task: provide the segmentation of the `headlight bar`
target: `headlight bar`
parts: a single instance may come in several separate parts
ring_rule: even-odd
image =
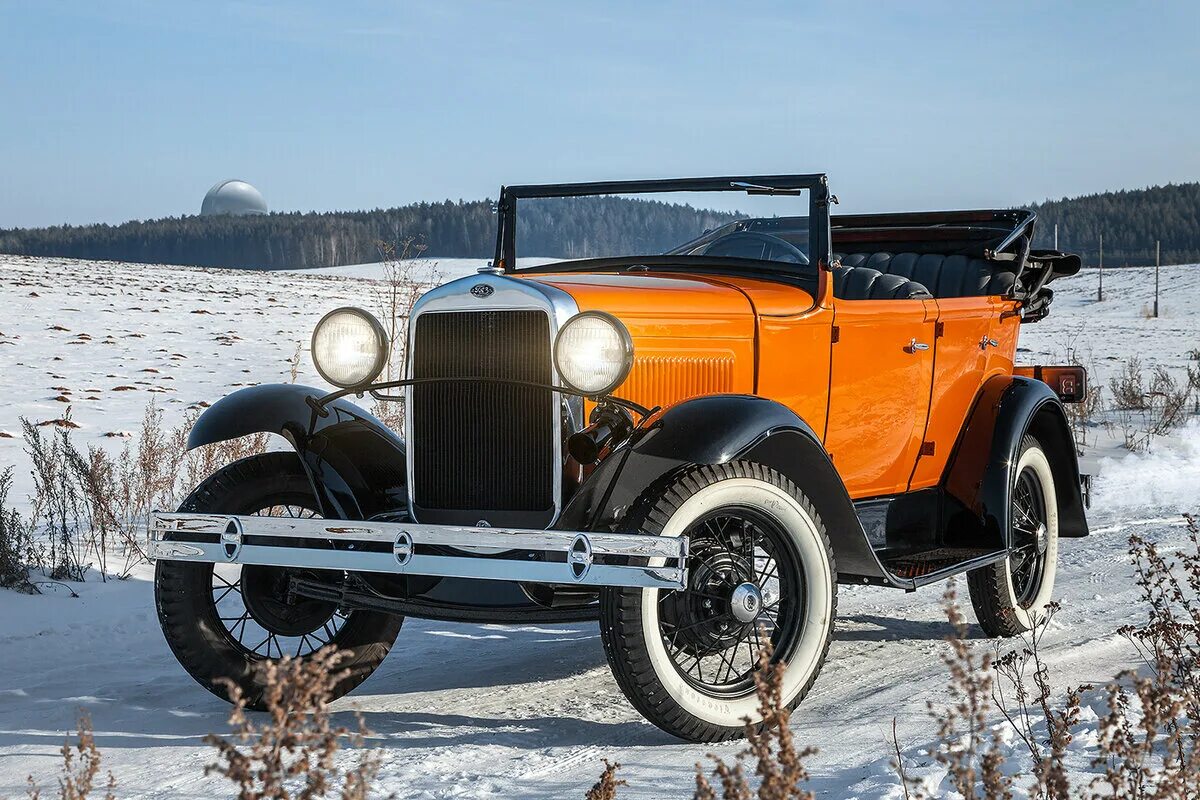
[[[683,590],[687,584],[687,538],[620,533],[425,525],[413,523],[155,512],[151,521],[151,540],[148,553],[152,559],[339,570],[542,583]],[[506,552],[472,552],[476,548],[501,549]]]

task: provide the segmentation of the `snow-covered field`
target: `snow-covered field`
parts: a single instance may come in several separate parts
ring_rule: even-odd
[[[17,501],[31,489],[18,419],[61,419],[69,406],[78,443],[120,448],[122,432],[134,431],[151,397],[176,425],[187,410],[241,385],[289,379],[289,361],[324,312],[343,304],[372,305],[374,266],[287,273],[211,270],[0,256],[0,465],[18,465]],[[582,797],[606,758],[621,761],[626,797],[690,797],[690,770],[711,749],[728,757],[738,746],[693,746],[672,739],[639,718],[610,678],[595,625],[529,626],[461,625],[409,620],[390,659],[357,692],[337,703],[343,721],[360,708],[384,755],[384,786],[401,797]],[[170,654],[155,621],[147,570],[125,582],[76,584],[77,600],[62,592],[30,597],[0,590],[0,796],[20,794],[30,772],[52,783],[60,748],[81,707],[89,712],[121,797],[211,797],[229,794],[202,770],[212,757],[202,735],[223,729],[228,709],[189,679]],[[913,594],[842,586],[838,633],[824,671],[792,722],[801,741],[821,749],[810,761],[813,788],[834,797],[900,797],[889,766],[892,717],[896,717],[908,768],[936,782],[940,774],[924,751],[935,735],[925,702],[943,700],[946,677],[939,659],[946,630],[936,586]],[[1058,686],[1104,681],[1133,661],[1117,627],[1141,620],[1125,552],[1128,533],[1138,530],[1171,547],[1185,541],[1179,513],[1200,510],[1200,418],[1145,454],[1129,455],[1120,448],[1120,435],[1099,429],[1084,465],[1098,475],[1090,539],[1063,542],[1056,593],[1065,605],[1043,643]],[[1094,303],[1095,272],[1062,281],[1050,318],[1022,330],[1023,361],[1048,361],[1074,348],[1100,384],[1131,355],[1180,371],[1200,339],[1200,266],[1163,268],[1163,317],[1144,317],[1152,297],[1152,270],[1108,271],[1104,303]],[[443,261],[438,268],[444,278],[465,274],[481,264]],[[299,363],[301,383],[321,385],[305,352]]]

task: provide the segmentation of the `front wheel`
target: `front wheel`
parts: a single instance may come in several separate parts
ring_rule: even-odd
[[[822,523],[809,499],[788,478],[750,461],[694,467],[647,491],[632,508],[625,529],[666,536],[689,537],[688,587],[681,591],[609,588],[601,594],[601,636],[613,674],[627,698],[651,722],[677,737],[709,743],[741,736],[746,718],[755,724],[762,719],[753,682],[759,654],[769,640],[775,660],[788,664],[782,680],[782,704],[791,709],[806,695],[822,666],[829,648],[836,607],[836,573],[830,544]]]
[[[155,581],[156,606],[165,638],[180,663],[199,684],[224,699],[229,699],[229,682],[239,687],[250,708],[260,708],[266,685],[262,664],[288,656],[303,659],[329,644],[342,654],[338,667],[346,675],[334,686],[331,701],[359,685],[382,663],[399,633],[403,617],[373,612],[346,611],[327,601],[293,597],[290,591],[291,577],[302,576],[332,583],[345,578],[344,573],[261,566],[220,565],[162,560],[156,564]],[[178,510],[220,514],[319,517],[312,489],[295,453],[260,454],[227,465],[200,484]]]
[[[1003,561],[968,572],[968,587],[978,622],[989,636],[1011,637],[1030,631],[1052,598],[1057,563],[1059,519],[1054,477],[1048,458],[1034,437],[1025,435],[1015,470],[1016,478],[1011,490],[1009,534],[1009,557]]]

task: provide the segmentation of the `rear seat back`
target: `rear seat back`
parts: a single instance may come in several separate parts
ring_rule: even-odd
[[[1016,278],[1012,262],[994,262],[962,255],[949,255],[877,252],[873,253],[856,253],[837,256],[844,268],[867,269],[891,276],[899,276],[915,282],[928,290],[927,296],[942,298],[1001,295],[1011,290]],[[867,299],[844,294],[845,299]]]
[[[884,274],[875,269],[859,266],[846,266],[843,261],[843,266],[833,268],[834,297],[852,300],[902,299],[918,299],[933,297],[927,288],[921,284],[899,275]]]

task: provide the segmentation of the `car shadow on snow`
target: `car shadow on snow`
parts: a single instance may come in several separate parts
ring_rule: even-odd
[[[447,713],[387,711],[361,712],[366,725],[374,735],[368,739],[368,746],[396,750],[474,745],[510,746],[522,749],[580,746],[614,747],[636,745],[679,744],[679,740],[673,738],[643,720],[604,721],[565,716],[508,716],[485,717]],[[352,711],[335,715],[338,722],[352,728],[357,724]]]
[[[857,614],[838,618],[835,626],[834,641],[878,642],[915,640],[922,641],[942,641],[953,632],[947,620],[928,621],[893,618],[869,614]],[[967,639],[984,639],[988,636],[979,625],[973,623],[968,626]]]
[[[607,665],[596,622],[561,625],[483,625],[413,620],[405,623],[387,660],[352,697],[368,696],[373,690],[386,695],[457,689],[478,689],[552,681],[572,677]]]

